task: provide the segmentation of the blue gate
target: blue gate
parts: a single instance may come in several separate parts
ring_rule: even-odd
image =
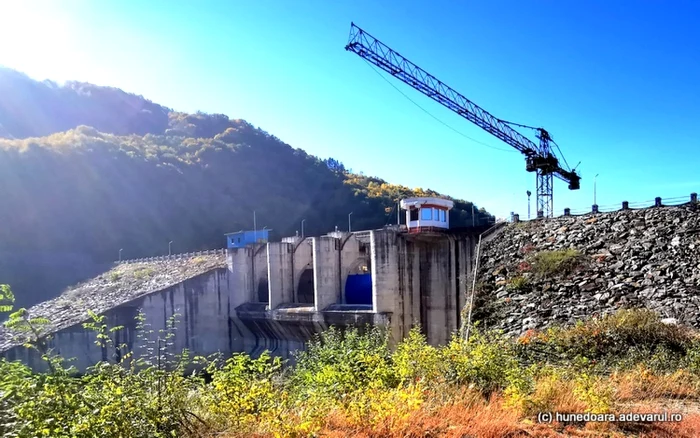
[[[348,275],[346,282],[345,293],[346,304],[365,304],[372,305],[372,279],[371,274],[356,274],[352,275]]]

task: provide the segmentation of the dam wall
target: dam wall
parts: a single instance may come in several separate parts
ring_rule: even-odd
[[[348,327],[382,326],[388,329],[394,342],[402,339],[414,325],[421,325],[431,345],[444,344],[459,327],[461,310],[465,302],[467,278],[470,271],[474,237],[466,234],[441,234],[415,236],[389,229],[350,233],[336,233],[319,237],[299,238],[227,249],[225,264],[167,287],[113,303],[108,309],[97,313],[104,315],[107,327],[122,327],[111,333],[111,345],[103,348],[96,344],[96,333],[82,326],[89,318],[81,317],[53,331],[48,344],[55,354],[75,360],[71,363],[81,371],[102,360],[119,361],[128,350],[135,356],[162,348],[175,355],[185,349],[198,356],[221,353],[227,356],[235,352],[246,352],[255,356],[265,350],[289,360],[317,333],[331,326]],[[37,352],[23,347],[17,338],[0,346],[3,355],[10,360],[21,360],[37,370],[45,369],[46,365]],[[30,315],[51,318],[51,307],[43,306],[43,315],[29,308]],[[64,300],[63,306],[76,306],[75,311],[86,312],[76,300]],[[173,337],[166,340],[168,322],[174,319]],[[111,299],[120,296],[119,291],[111,288]],[[98,287],[91,294],[99,294],[103,290]],[[138,314],[144,315],[140,324]]]

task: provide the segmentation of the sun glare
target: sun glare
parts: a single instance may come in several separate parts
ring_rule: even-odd
[[[50,78],[57,80],[69,79],[71,70],[80,69],[80,57],[72,28],[70,16],[64,8],[72,4],[68,2],[32,1],[0,1],[0,65],[16,69],[38,79]]]

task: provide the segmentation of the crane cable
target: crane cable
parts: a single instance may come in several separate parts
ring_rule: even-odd
[[[503,120],[499,118],[499,121],[503,123],[508,125],[531,129],[535,130],[539,130],[543,128],[538,128],[531,126]],[[557,158],[561,157],[561,160],[565,163],[567,170],[572,170],[565,158],[558,145],[554,140],[550,138],[550,140],[555,146],[559,154]]]
[[[512,149],[505,149],[496,147],[470,137],[454,128],[448,124],[438,118],[418,104],[392,83],[383,75],[370,64],[366,59],[362,58],[369,67],[397,91],[412,103],[424,112],[437,121],[443,125],[451,130],[467,139],[484,146],[496,150],[506,152],[517,152]]]

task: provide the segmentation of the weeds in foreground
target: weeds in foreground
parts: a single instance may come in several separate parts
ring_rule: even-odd
[[[599,413],[660,412],[660,400],[696,401],[700,400],[700,376],[697,371],[700,348],[694,333],[683,329],[666,327],[652,314],[626,311],[606,318],[589,320],[574,327],[532,332],[516,341],[505,338],[500,333],[475,330],[469,341],[455,337],[444,347],[430,347],[417,327],[393,351],[388,347],[387,334],[378,328],[329,330],[317,336],[297,358],[297,364],[285,368],[281,360],[264,353],[256,358],[238,353],[224,361],[217,358],[191,358],[187,352],[173,354],[176,320],[172,317],[165,329],[154,333],[140,317],[140,354],[112,344],[112,334],[121,328],[108,328],[102,316],[91,314],[92,321],[85,324],[100,347],[121,351],[117,363],[100,362],[80,377],[47,351],[44,357],[55,365],[50,373],[34,373],[19,363],[0,360],[0,437],[98,437],[319,436],[398,437],[402,436],[491,437],[514,436],[663,436],[700,437],[700,413],[688,411],[680,423],[537,423],[539,412]],[[655,365],[642,351],[672,360],[665,366]],[[617,348],[615,342],[633,343],[636,349]],[[194,367],[204,374],[186,373]],[[583,342],[591,336],[596,343]]]

